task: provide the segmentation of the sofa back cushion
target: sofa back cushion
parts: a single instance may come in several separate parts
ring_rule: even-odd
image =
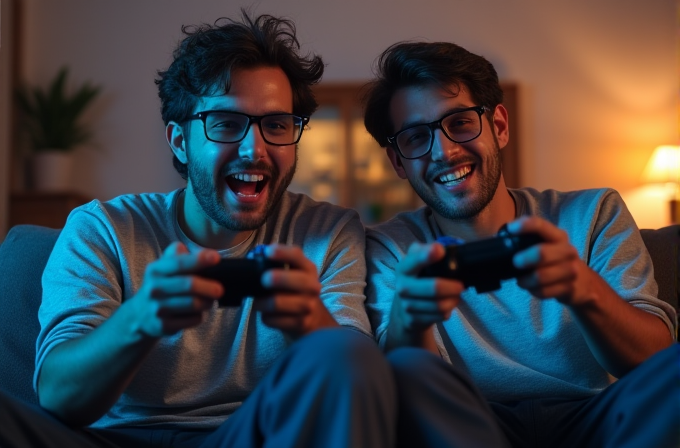
[[[39,331],[38,312],[42,296],[41,275],[60,231],[52,228],[29,225],[20,225],[12,227],[0,247],[0,388],[13,396],[32,403],[37,403],[37,399],[32,387],[35,357],[35,345]]]
[[[645,244],[652,258],[654,267],[654,275],[659,287],[658,297],[672,305],[674,309],[678,310],[679,280],[680,269],[679,254],[678,250],[680,243],[680,225],[676,224],[654,230],[652,229],[642,229],[641,234]]]

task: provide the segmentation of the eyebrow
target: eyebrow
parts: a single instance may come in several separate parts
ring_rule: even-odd
[[[266,113],[259,115],[253,115],[240,110],[228,109],[222,108],[216,107],[218,108],[213,108],[205,109],[198,112],[219,112],[234,113],[251,116],[262,116],[266,115],[285,114],[289,114],[293,116],[294,112],[289,112],[280,110],[276,110],[268,111]]]
[[[395,134],[403,130],[420,125],[428,124],[434,122],[439,121],[443,117],[451,114],[457,112],[467,109],[471,107],[475,107],[474,105],[472,106],[462,106],[452,107],[446,110],[441,114],[439,116],[436,120],[430,121],[419,120],[407,121],[403,123],[401,129],[397,130]]]

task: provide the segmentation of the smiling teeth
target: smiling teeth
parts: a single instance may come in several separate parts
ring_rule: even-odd
[[[471,166],[466,166],[451,173],[440,176],[439,180],[443,183],[457,181],[471,172]]]
[[[264,175],[249,174],[233,174],[232,177],[238,180],[246,182],[256,182],[261,181],[264,179]]]

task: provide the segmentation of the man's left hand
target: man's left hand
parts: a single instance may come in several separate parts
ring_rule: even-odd
[[[513,260],[516,267],[522,269],[532,269],[531,273],[518,279],[518,285],[540,298],[555,298],[566,305],[576,305],[580,302],[587,299],[587,284],[590,270],[580,258],[577,250],[569,241],[567,233],[546,220],[536,217],[522,217],[508,224],[508,230],[511,234],[532,233],[536,234],[543,238],[544,242],[533,246],[516,254]]]
[[[299,247],[280,245],[271,245],[266,248],[265,254],[268,258],[288,263],[290,269],[272,269],[265,272],[261,280],[264,287],[273,290],[269,296],[255,298],[254,308],[261,312],[263,322],[270,327],[277,328],[294,338],[301,337],[318,329],[338,326],[338,324],[324,305],[320,297],[321,287],[316,266],[307,258]]]

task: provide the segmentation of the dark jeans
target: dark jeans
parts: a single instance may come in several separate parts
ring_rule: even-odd
[[[658,353],[597,395],[579,400],[555,399],[528,400],[515,403],[487,403],[463,370],[446,363],[439,358],[421,350],[411,349],[400,349],[390,353],[388,358],[394,369],[399,401],[398,447],[452,447],[575,448],[643,448],[680,448],[680,345],[674,345]]]
[[[0,446],[5,447],[182,447],[312,447],[345,448],[364,447],[369,448],[390,447],[394,445],[396,404],[393,379],[389,366],[373,341],[368,337],[350,329],[330,329],[315,332],[299,340],[285,352],[239,409],[214,431],[182,431],[174,429],[134,428],[99,429],[70,429],[43,410],[0,394]]]

